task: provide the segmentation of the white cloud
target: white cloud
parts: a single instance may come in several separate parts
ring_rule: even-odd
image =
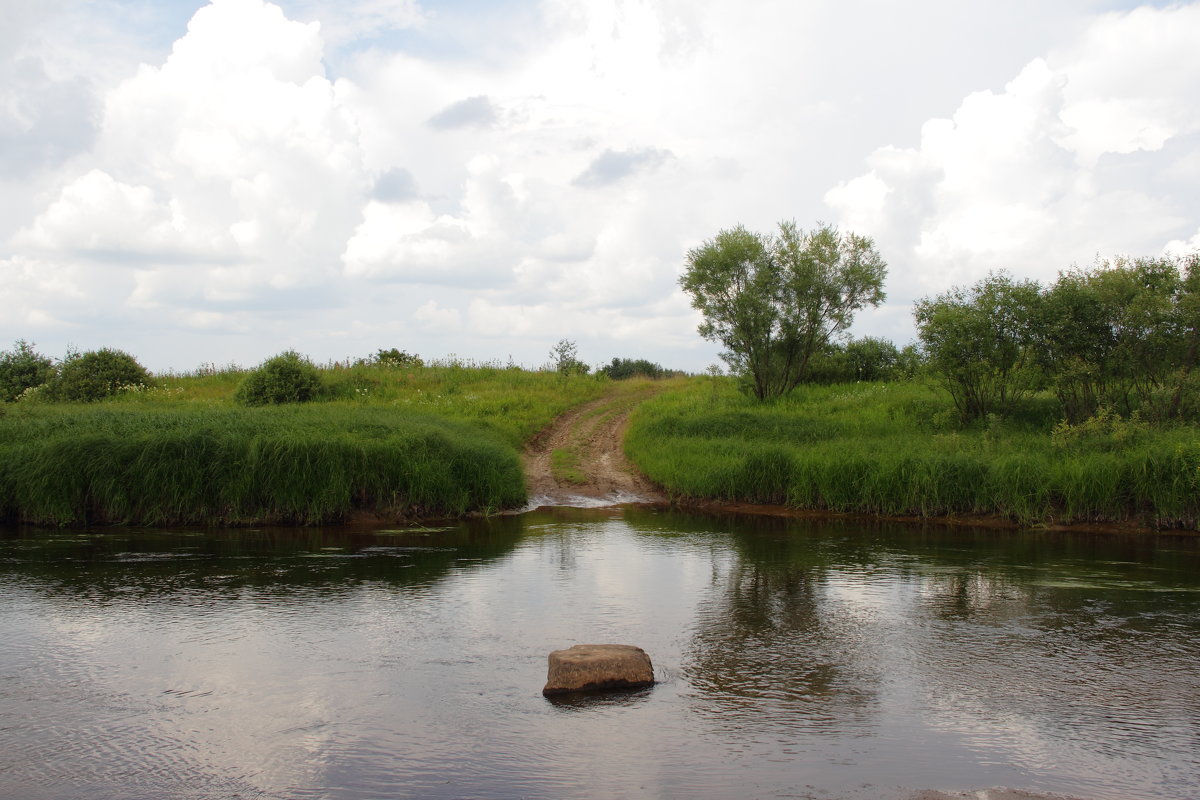
[[[170,208],[157,200],[152,189],[143,185],[134,186],[119,182],[101,170],[93,169],[64,187],[58,198],[36,219],[31,229],[18,235],[18,243],[49,249],[102,253],[119,251],[142,253],[172,247],[182,232],[182,222],[175,218]]]
[[[1175,239],[1168,242],[1163,248],[1163,254],[1168,254],[1180,256],[1184,256],[1192,254],[1200,253],[1200,229],[1197,229],[1196,233],[1187,240],[1179,239]]]
[[[1195,5],[1096,17],[1097,0],[912,4],[709,0],[554,0],[467,10],[406,0],[279,0],[220,0],[200,7],[173,46],[129,48],[112,43],[139,40],[116,20],[68,3],[0,32],[0,140],[0,205],[0,262],[22,311],[0,324],[14,339],[36,320],[72,320],[84,345],[118,330],[144,346],[150,365],[187,367],[172,350],[186,340],[195,360],[251,363],[291,345],[324,359],[396,345],[420,352],[539,362],[556,339],[575,336],[599,358],[627,354],[700,370],[714,359],[715,347],[696,338],[696,317],[675,284],[687,248],[738,222],[763,230],[788,217],[808,226],[835,211],[838,223],[875,236],[892,267],[892,305],[864,319],[874,332],[905,338],[908,299],[998,266],[1047,272],[1116,248],[1154,253],[1168,241],[1188,242],[1200,224],[1192,187],[1200,176],[1200,129],[1196,127]],[[95,46],[81,32],[90,12],[104,34]]]
[[[1053,61],[1065,80],[1062,120],[1069,130],[1061,140],[1085,164],[1091,164],[1106,153],[1125,154],[1140,150],[1157,151],[1172,137],[1200,130],[1200,108],[1184,99],[1196,97],[1200,55],[1195,45],[1200,18],[1200,6],[1189,4],[1159,10],[1143,6],[1127,14],[1105,14],[1083,34],[1078,43],[1061,51]]]
[[[673,295],[632,313],[628,309],[608,308],[595,308],[585,304],[542,303],[538,304],[504,303],[480,297],[473,299],[468,306],[467,326],[477,335],[531,339],[550,344],[564,336],[590,343],[586,350],[595,352],[600,342],[609,353],[614,347],[626,352],[643,353],[649,348],[679,350],[698,344],[693,332],[698,321],[682,295]]]
[[[414,312],[413,317],[423,325],[428,330],[440,332],[454,332],[460,330],[462,326],[462,316],[458,309],[450,308],[443,308],[434,300],[429,300]]]
[[[292,0],[284,3],[295,18],[320,21],[324,38],[333,44],[342,45],[351,43],[360,38],[371,38],[392,31],[419,27],[428,19],[417,0],[357,0],[353,3],[342,0]]]
[[[1176,165],[1194,158],[1200,111],[1192,100],[1200,91],[1200,59],[1192,43],[1200,36],[1200,6],[1190,5],[1102,15],[1072,43],[1029,62],[1000,92],[980,91],[966,96],[951,118],[926,121],[917,147],[880,147],[867,160],[868,171],[829,190],[824,199],[844,225],[873,236],[892,265],[891,286],[899,286],[902,300],[977,280],[989,270],[1004,267],[1020,275],[1048,281],[1073,263],[1089,263],[1095,254],[1153,254],[1184,230],[1193,230],[1200,213],[1200,199]]]
[[[416,199],[402,203],[369,202],[363,210],[363,220],[347,243],[342,259],[347,276],[392,280],[418,284],[490,286],[507,283],[518,258],[519,232],[536,222],[536,210],[521,207],[522,176],[501,173],[497,159],[479,155],[468,162],[459,215],[436,214],[428,202]]]
[[[84,293],[69,270],[49,269],[36,259],[20,255],[0,260],[0,285],[3,285],[7,316],[19,324],[35,328],[68,326],[67,312],[72,306],[87,302]],[[50,308],[53,299],[55,308]]]
[[[127,278],[129,306],[140,309],[203,306],[213,304],[271,305],[278,302],[278,292],[325,285],[337,275],[340,252],[358,220],[369,184],[353,120],[338,103],[335,87],[325,78],[319,25],[287,21],[278,7],[255,0],[216,0],[198,11],[162,67],[145,66],[108,93],[98,144],[87,169],[68,182],[32,223],[14,239],[16,245],[38,253],[49,264],[89,256],[95,261],[89,269],[97,274],[139,270]]]

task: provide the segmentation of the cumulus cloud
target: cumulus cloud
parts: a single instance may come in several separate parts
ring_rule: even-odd
[[[1200,220],[1194,189],[1200,173],[1195,5],[1095,16],[1093,0],[1014,8],[1011,2],[875,4],[653,0],[551,0],[477,13],[395,0],[214,0],[156,49],[102,48],[47,22],[69,8],[0,34],[0,270],[11,283],[21,322],[0,321],[12,338],[29,335],[19,324],[78,322],[82,331],[139,330],[147,348],[169,349],[163,329],[191,342],[202,360],[253,362],[289,345],[326,358],[398,344],[421,353],[540,361],[553,340],[576,336],[586,357],[636,356],[701,370],[716,353],[695,335],[696,317],[675,283],[688,248],[737,222],[762,230],[793,216],[806,227],[825,217],[875,237],[892,266],[891,307],[862,317],[870,332],[905,339],[910,299],[997,267],[1042,274],[1114,250],[1148,252],[1196,241]],[[231,352],[204,352],[218,331]],[[829,31],[854,30],[853,44]],[[963,32],[987,29],[986,42]]]
[[[1163,254],[1179,256],[1183,256],[1200,253],[1200,229],[1197,229],[1196,233],[1187,240],[1179,239],[1170,240],[1163,248]]]
[[[93,169],[68,184],[28,230],[18,235],[17,242],[45,249],[61,249],[85,254],[102,255],[109,253],[147,255],[163,249],[176,250],[183,225],[168,206],[160,201],[148,186],[123,184],[101,170]]]
[[[893,266],[891,284],[904,286],[902,299],[974,281],[996,267],[1045,281],[1074,263],[1089,263],[1095,254],[1156,254],[1169,239],[1182,248],[1200,213],[1200,197],[1192,191],[1200,111],[1191,100],[1200,89],[1200,57],[1191,43],[1200,35],[1200,6],[1191,5],[1103,15],[1074,42],[1029,63],[998,92],[980,91],[967,95],[951,117],[926,121],[917,147],[880,147],[867,160],[867,171],[828,190],[824,199],[845,226],[874,235]]]
[[[437,214],[425,200],[416,199],[402,203],[369,202],[363,212],[363,220],[347,243],[342,258],[345,275],[421,284],[482,286],[503,283],[518,255],[514,234],[531,221],[523,213],[519,195],[519,177],[502,175],[495,159],[481,156],[470,161],[460,215]]]
[[[191,299],[202,303],[233,296],[244,302],[256,292],[319,284],[333,275],[344,242],[356,223],[368,184],[352,118],[339,106],[335,88],[324,76],[319,25],[288,21],[278,7],[255,0],[217,0],[197,12],[162,67],[145,66],[108,94],[94,162],[101,164],[68,181],[58,195],[15,241],[42,251],[95,255],[121,253],[144,262],[143,269],[173,270],[189,264],[193,274],[159,281],[142,277],[137,300],[144,305],[156,286],[214,284],[224,288],[219,292],[196,290]]]

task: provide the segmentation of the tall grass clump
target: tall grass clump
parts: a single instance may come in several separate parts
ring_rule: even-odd
[[[0,416],[0,519],[46,525],[163,524],[232,525],[266,523],[318,524],[344,520],[358,512],[393,518],[460,514],[518,506],[526,499],[519,458],[502,437],[478,424],[383,408],[294,406],[260,408],[105,405],[92,407],[42,405]]]
[[[784,504],[800,508],[900,516],[1002,515],[1026,524],[1056,522],[1131,521],[1158,527],[1196,528],[1200,513],[1200,430],[1193,426],[1154,428],[1135,419],[1101,415],[1076,426],[1053,422],[1054,397],[1033,396],[1005,419],[991,417],[965,427],[958,412],[928,386],[917,382],[804,386],[787,397],[766,405],[739,394],[730,381],[718,384],[708,377],[649,400],[635,412],[626,442],[627,455],[646,475],[680,498]]]

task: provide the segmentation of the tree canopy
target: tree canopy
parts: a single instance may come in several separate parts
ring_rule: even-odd
[[[1153,419],[1200,419],[1196,365],[1200,357],[1200,253],[1184,257],[1126,258],[1098,262],[1093,268],[1064,270],[1053,284],[1043,287],[1032,281],[1016,281],[1004,273],[995,273],[968,289],[959,288],[918,302],[913,311],[930,368],[943,380],[964,420],[1009,413],[1023,394],[1033,388],[1053,389],[1067,423],[1074,424],[1108,413],[1130,416],[1136,412]]]
[[[832,225],[821,225],[811,231],[804,231],[793,222],[781,222],[775,235],[755,233],[740,226],[720,231],[717,236],[689,252],[680,284],[705,319],[698,329],[702,336],[727,348],[722,357],[759,400],[784,395],[804,380],[813,355],[851,325],[855,312],[866,306],[877,306],[886,297],[882,288],[887,266],[868,237],[842,232]]]
[[[1017,281],[1005,272],[995,272],[967,289],[957,287],[934,298],[924,298],[915,304],[914,313],[920,339],[931,367],[944,383],[962,419],[982,418],[989,414],[1007,414],[1034,385],[1036,377],[1032,369],[1036,339],[1032,324],[1038,310],[1039,286],[1031,281]]]

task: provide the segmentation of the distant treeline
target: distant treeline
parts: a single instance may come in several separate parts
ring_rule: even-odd
[[[637,377],[644,377],[657,379],[682,375],[682,372],[667,369],[659,364],[643,359],[613,358],[611,363],[600,368],[599,372],[614,380],[619,380]]]

